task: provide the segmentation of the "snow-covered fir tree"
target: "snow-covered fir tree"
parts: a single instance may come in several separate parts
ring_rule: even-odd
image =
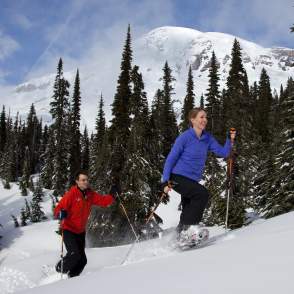
[[[64,78],[63,71],[63,62],[60,57],[57,68],[57,73],[54,84],[54,89],[52,99],[50,103],[50,112],[54,121],[51,127],[53,129],[54,143],[53,168],[52,188],[55,195],[62,195],[67,187],[68,179],[68,166],[69,152],[68,148],[69,144],[69,136],[68,132],[69,120],[69,107],[70,105],[68,95],[69,97],[69,82]]]
[[[81,102],[80,81],[79,72],[77,69],[74,85],[73,96],[71,101],[70,116],[70,128],[69,139],[70,149],[69,154],[70,152],[69,163],[69,182],[70,184],[74,183],[74,178],[75,174],[81,167],[81,145],[80,122],[80,110]]]
[[[184,99],[182,111],[181,116],[180,130],[183,131],[190,127],[190,123],[188,117],[189,112],[195,105],[194,83],[193,79],[193,75],[191,66],[189,66],[188,77],[186,85],[186,95]]]
[[[46,145],[44,146],[45,148],[44,152],[41,156],[43,164],[41,170],[41,175],[40,175],[44,188],[49,189],[53,188],[52,187],[53,179],[54,175],[52,172],[54,169],[54,161],[53,161],[55,154],[56,150],[55,148],[54,131],[52,127],[48,128],[48,139]]]
[[[286,90],[286,94],[281,102],[280,109],[280,113],[281,125],[279,145],[277,150],[277,154],[275,157],[274,164],[275,178],[268,190],[269,191],[268,196],[266,199],[266,203],[263,210],[265,213],[266,217],[270,217],[288,212],[294,209],[294,154],[293,150],[294,140],[294,82],[292,78],[289,78]]]
[[[87,171],[89,170],[90,151],[90,145],[88,131],[87,126],[85,126],[82,138],[81,139],[81,168]]]
[[[226,179],[225,163],[223,159],[218,159],[215,155],[210,153],[208,158],[204,175],[205,181],[205,185],[209,192],[210,196],[208,205],[204,215],[204,223],[211,225],[223,225],[225,221],[225,217],[226,201],[225,196],[226,185],[225,187]],[[220,110],[221,111],[219,83],[218,65],[215,53],[213,51],[210,63],[208,87],[206,95],[206,100],[205,109],[207,113],[208,123],[206,129],[220,141],[223,138],[221,133],[223,129]]]
[[[35,189],[33,196],[30,208],[30,221],[34,223],[35,222],[40,222],[45,216],[44,212],[42,211],[41,204],[42,201],[44,196],[43,189],[40,180],[37,181]]]
[[[14,227],[16,228],[19,227],[19,223],[18,220],[15,215],[11,215],[11,217],[14,223]]]

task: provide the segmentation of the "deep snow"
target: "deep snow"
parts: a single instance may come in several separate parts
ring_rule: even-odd
[[[12,293],[22,289],[27,293],[78,293],[85,292],[114,293],[118,292],[132,294],[166,293],[170,294],[181,293],[216,293],[220,294],[225,293],[293,293],[294,287],[292,282],[294,258],[293,250],[294,232],[294,212],[267,220],[258,220],[249,226],[224,234],[223,228],[211,228],[212,236],[221,236],[211,245],[200,249],[182,252],[172,249],[170,242],[173,236],[169,227],[176,224],[178,216],[177,206],[179,199],[177,193],[172,193],[170,206],[160,206],[159,213],[167,221],[165,225],[166,230],[161,238],[144,242],[137,244],[125,265],[120,265],[130,245],[110,248],[87,248],[88,264],[80,277],[67,280],[59,281],[60,276],[54,274],[47,277],[42,271],[42,265],[53,266],[59,257],[60,243],[60,238],[54,231],[57,227],[57,222],[52,220],[20,228],[14,229],[8,215],[19,210],[24,200],[14,184],[12,190],[4,190],[1,185],[0,192],[0,222],[5,227],[1,234],[5,237],[0,241],[4,247],[0,254],[0,293]],[[44,205],[45,209],[50,215],[50,202],[47,196]]]

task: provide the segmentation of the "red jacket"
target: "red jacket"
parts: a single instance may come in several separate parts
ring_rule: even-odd
[[[56,207],[54,211],[54,216],[57,217],[61,209],[67,210],[67,217],[63,220],[62,225],[62,229],[68,230],[78,234],[84,232],[86,227],[87,222],[90,212],[92,205],[96,205],[104,207],[111,205],[114,201],[113,195],[101,195],[91,189],[87,189],[85,192],[86,198],[83,194],[79,188],[75,184],[63,196]]]

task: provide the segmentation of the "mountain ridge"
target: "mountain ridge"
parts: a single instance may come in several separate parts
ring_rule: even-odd
[[[211,55],[214,50],[219,64],[220,88],[224,88],[229,70],[231,57],[230,56],[234,38],[239,40],[242,50],[242,58],[250,84],[259,80],[259,76],[263,66],[267,71],[271,80],[272,89],[279,91],[280,85],[285,84],[289,76],[294,76],[294,49],[283,47],[266,48],[253,42],[229,34],[218,32],[202,32],[191,28],[167,26],[163,26],[152,30],[133,41],[134,60],[133,64],[139,65],[145,84],[146,91],[150,103],[156,91],[161,85],[162,69],[166,59],[173,70],[173,74],[176,79],[174,98],[182,101],[185,94],[188,68],[191,64],[194,77],[196,96],[198,100],[201,94],[205,94],[208,83],[208,73]],[[85,98],[82,105],[82,116],[84,120],[84,124],[88,124],[91,130],[94,125],[98,100],[101,89],[106,89],[106,115],[109,120],[111,116],[110,105],[112,103],[119,66],[115,65],[115,68],[103,76],[103,70],[99,73],[96,66],[85,66],[80,68],[82,94]],[[36,109],[49,109],[49,104],[53,89],[55,74],[51,73],[37,78],[31,79],[10,89],[9,95],[12,102],[14,112],[24,108],[24,103],[28,110],[31,103],[36,102]],[[71,71],[65,71],[65,76],[73,86],[75,69]],[[114,65],[113,60],[97,60],[97,66],[104,62],[109,67]],[[176,109],[180,109],[181,103],[176,103]]]

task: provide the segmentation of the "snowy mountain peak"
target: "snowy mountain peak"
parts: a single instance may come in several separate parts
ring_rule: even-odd
[[[188,67],[190,64],[194,72],[196,86],[199,81],[201,93],[205,89],[201,86],[207,85],[207,77],[212,51],[215,51],[220,67],[221,81],[225,81],[229,70],[231,49],[235,38],[239,40],[242,50],[243,59],[245,67],[248,73],[249,80],[251,83],[259,78],[259,75],[263,67],[267,70],[272,80],[272,84],[273,88],[278,88],[288,77],[294,73],[294,50],[287,48],[265,48],[252,42],[228,34],[216,32],[202,32],[193,29],[177,27],[161,27],[153,30],[139,39],[138,43],[139,51],[145,52],[144,56],[146,64],[155,64],[162,63],[164,59],[169,61],[174,68],[178,79],[185,78],[187,73]],[[152,67],[148,66],[148,71],[152,72]]]
[[[285,84],[289,76],[294,76],[294,49],[280,47],[266,48],[255,43],[232,35],[219,32],[202,32],[194,29],[181,27],[166,26],[153,29],[133,42],[134,56],[134,63],[140,66],[149,100],[150,102],[157,89],[162,87],[162,71],[163,65],[167,60],[173,71],[173,75],[176,79],[174,98],[182,100],[185,95],[187,74],[189,66],[192,66],[194,78],[196,97],[199,98],[201,94],[206,92],[208,81],[208,73],[212,51],[215,51],[219,65],[220,83],[222,89],[225,85],[231,62],[231,50],[235,37],[239,40],[242,50],[242,56],[245,68],[247,72],[250,84],[258,80],[263,67],[266,69],[271,79],[271,85],[273,89],[279,90],[281,83]],[[82,112],[83,124],[87,123],[91,130],[95,121],[97,106],[97,97],[102,90],[106,101],[106,113],[108,120],[110,116],[110,106],[112,102],[115,89],[115,85],[119,69],[120,55],[118,52],[114,61],[107,58],[100,58],[99,62],[90,65],[84,64],[79,65],[80,72],[83,106]],[[16,111],[25,109],[27,111],[31,103],[35,103],[36,109],[48,109],[52,93],[55,74],[51,74],[30,80],[14,88],[9,94],[12,110]],[[65,72],[65,76],[72,85],[76,68],[71,71]],[[4,100],[7,94],[0,98]]]

